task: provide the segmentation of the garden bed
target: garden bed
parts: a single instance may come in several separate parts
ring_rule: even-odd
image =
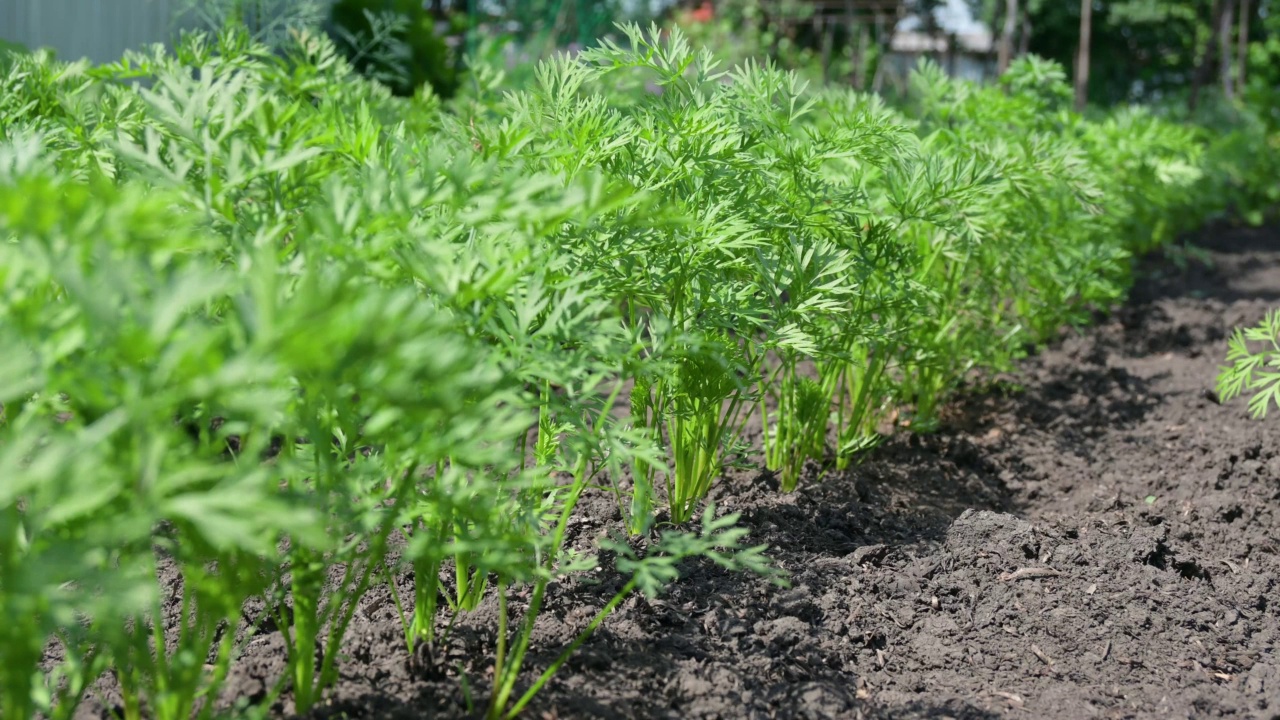
[[[0,150],[0,347],[15,348],[0,377],[0,616],[0,716],[57,720],[108,714],[128,720],[258,720],[288,717],[851,717],[862,712],[1080,714],[1081,697],[1126,714],[1130,696],[1159,716],[1197,705],[1253,712],[1271,689],[1264,655],[1268,560],[1251,498],[1275,495],[1266,426],[1209,397],[1232,323],[1257,323],[1279,286],[1261,236],[1233,230],[1210,267],[1152,264],[1128,308],[1064,339],[1131,288],[1130,253],[1147,253],[1231,206],[1250,218],[1272,176],[1233,162],[1253,134],[1207,132],[1136,107],[1087,118],[1072,112],[1064,69],[1029,56],[1013,64],[998,86],[977,87],[922,64],[904,107],[749,64],[725,77],[681,38],[621,27],[626,38],[544,66],[527,89],[486,84],[442,107],[434,98],[396,99],[334,60],[332,43],[303,31],[281,50],[255,45],[234,25],[217,36],[189,35],[174,52],[85,70],[27,56],[5,78],[0,123],[14,129]],[[956,394],[957,384],[997,368],[1012,374]],[[885,423],[912,428],[867,452]],[[766,545],[791,584],[781,589],[761,553]],[[1223,391],[1248,380],[1248,359]],[[620,81],[662,84],[660,96]],[[1049,348],[1020,366],[1024,348]],[[1240,337],[1229,357],[1251,354]]]
[[[1221,406],[1211,392],[1229,327],[1254,322],[1280,298],[1280,233],[1216,227],[1197,239],[1208,259],[1149,260],[1129,303],[1091,329],[1065,337],[986,393],[969,395],[948,409],[946,426],[934,436],[897,435],[852,470],[782,496],[770,476],[745,472],[718,484],[712,499],[723,511],[733,511],[792,578],[788,589],[702,564],[686,568],[682,579],[654,602],[635,595],[611,616],[540,695],[526,716],[554,718],[1097,717],[1273,717],[1280,712],[1278,549],[1280,466],[1273,423],[1249,419],[1242,400]],[[467,685],[481,705],[495,644],[495,601],[460,619],[449,647],[408,657],[390,593],[377,588],[366,596],[345,641],[341,682],[315,716],[378,718],[467,717]],[[603,585],[554,586],[534,638],[539,670],[587,624],[618,583],[607,567],[597,574]],[[283,645],[275,632],[253,639],[232,673],[225,697],[260,697],[285,666]],[[573,531],[582,544],[617,522],[614,500],[604,495],[587,499]]]

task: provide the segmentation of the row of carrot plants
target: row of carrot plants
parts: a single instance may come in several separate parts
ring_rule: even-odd
[[[761,462],[791,492],[817,469],[843,471],[874,443],[888,420],[927,432],[945,398],[976,371],[1000,367],[1125,293],[1133,254],[1159,246],[1198,218],[1202,144],[1194,131],[1132,108],[1092,121],[1072,113],[1062,69],[1033,58],[1018,61],[997,87],[975,87],[922,65],[904,108],[846,89],[806,88],[792,75],[761,64],[725,69],[681,38],[624,27],[625,40],[540,64],[534,86],[503,91],[501,73],[475,70],[468,89],[446,106],[428,94],[404,100],[355,75],[324,36],[299,31],[281,48],[260,47],[239,30],[189,35],[171,53],[158,47],[101,67],[20,56],[0,79],[0,610],[0,718],[70,718],[101,677],[119,686],[121,717],[172,720],[252,712],[221,692],[238,650],[262,627],[284,635],[289,666],[272,693],[306,714],[337,679],[342,639],[364,594],[408,569],[415,577],[412,597],[396,596],[407,648],[447,642],[448,618],[496,601],[500,628],[485,715],[510,718],[523,710],[578,643],[548,667],[526,667],[535,623],[552,582],[606,564],[625,578],[580,637],[581,641],[630,593],[658,593],[692,557],[784,581],[731,515],[719,516],[705,500],[730,465]],[[612,493],[623,521],[595,557],[569,542],[569,527],[584,492]],[[180,588],[159,585],[160,566],[179,568]],[[530,588],[519,615],[506,602],[515,587]],[[749,418],[762,419],[763,439],[754,443]]]

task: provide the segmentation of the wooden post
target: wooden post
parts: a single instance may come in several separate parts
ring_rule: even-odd
[[[1233,55],[1231,48],[1234,19],[1235,0],[1225,0],[1224,7],[1218,30],[1219,58],[1219,77],[1224,97],[1228,100],[1233,99],[1234,91],[1232,72]]]
[[[855,35],[855,28],[863,29],[857,21],[855,13],[854,0],[845,0],[844,6],[845,14],[845,23],[849,33],[848,44],[850,51],[850,83],[856,90],[862,90],[865,84],[865,69],[862,64],[865,59],[865,47],[861,33]]]
[[[871,46],[871,30],[866,22],[858,22],[858,40],[856,48],[857,58],[857,74],[855,87],[859,90],[864,90],[867,85],[867,74],[868,52]]]
[[[1030,17],[1028,13],[1023,13],[1019,43],[1018,57],[1024,57],[1029,53],[1029,49],[1032,32],[1032,25]]]
[[[879,94],[883,87],[883,83],[886,72],[886,62],[891,43],[891,32],[883,15],[877,12],[875,18],[878,53],[876,60],[876,68],[872,80],[872,92]]]
[[[830,81],[830,73],[831,59],[834,41],[835,23],[831,22],[825,15],[819,15],[817,19],[817,27],[821,36],[821,61],[823,82],[826,83]]]
[[[1013,49],[1013,39],[1015,31],[1018,12],[1018,0],[1006,0],[1005,16],[1002,33],[998,49],[997,75],[1002,76],[1008,68],[1011,61]]]
[[[1210,29],[1210,33],[1205,42],[1201,55],[1193,72],[1190,92],[1188,99],[1188,111],[1194,111],[1198,105],[1200,92],[1212,73],[1213,52],[1216,45],[1214,39],[1215,33],[1220,26],[1224,8],[1223,0],[1215,0],[1212,7]]]
[[[1251,5],[1251,0],[1241,0],[1241,6],[1238,36],[1238,46],[1237,71],[1236,78],[1238,95],[1243,95],[1245,90],[1247,74]]]
[[[1075,89],[1075,106],[1077,111],[1083,111],[1086,107],[1088,86],[1093,0],[1081,0],[1081,16],[1079,46],[1076,68]]]

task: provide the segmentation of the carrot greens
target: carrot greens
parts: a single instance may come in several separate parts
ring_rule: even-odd
[[[355,71],[327,36],[298,27],[266,37],[235,24],[103,65],[58,63],[43,53],[11,55],[0,72],[0,470],[0,617],[0,717],[72,717],[101,678],[118,684],[124,719],[217,717],[221,691],[244,646],[258,633],[279,633],[288,665],[266,696],[304,715],[338,682],[345,635],[371,594],[385,584],[411,658],[438,662],[463,616],[496,617],[493,652],[461,670],[488,718],[510,718],[529,709],[565,662],[633,594],[657,595],[694,562],[785,581],[736,516],[715,511],[716,484],[761,471],[786,493],[849,471],[887,432],[938,428],[951,395],[1123,297],[1132,259],[1203,218],[1196,189],[1223,171],[1205,160],[1205,137],[1139,108],[1089,118],[1073,113],[1063,69],[1032,57],[1015,62],[998,86],[978,87],[922,62],[902,105],[840,87],[812,87],[768,62],[727,67],[679,33],[627,25],[579,55],[548,58],[518,87],[478,58],[457,98],[401,97]],[[1233,339],[1220,394],[1252,392],[1255,415],[1276,399],[1276,315]],[[619,582],[567,648],[533,648],[551,592],[590,573],[616,573]],[[606,531],[583,531],[584,500],[600,492],[618,509]]]

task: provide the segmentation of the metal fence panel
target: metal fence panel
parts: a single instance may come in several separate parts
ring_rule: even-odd
[[[126,49],[141,49],[153,43],[170,43],[184,27],[205,26],[238,3],[225,0],[0,0],[0,40],[19,43],[32,49],[47,47],[55,50],[59,59],[69,61],[85,58],[97,63],[116,61]],[[300,19],[307,14],[299,11],[303,3],[325,13],[333,0],[251,0],[242,6],[256,20],[265,24],[270,20]],[[197,6],[200,12],[190,12]]]
[[[56,51],[59,59],[72,60],[86,57],[95,62],[108,62],[118,59],[124,50],[140,48],[152,43],[169,41],[175,29],[175,11],[178,7],[177,0],[0,0],[0,39],[19,43],[31,48],[48,47]]]

